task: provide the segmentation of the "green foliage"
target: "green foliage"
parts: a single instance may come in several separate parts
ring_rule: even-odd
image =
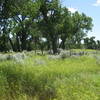
[[[87,100],[85,99],[92,100],[99,100],[100,98],[100,93],[99,95],[100,89],[100,72],[99,74],[100,66],[96,63],[96,59],[91,56],[87,56],[75,57],[68,58],[64,60],[58,59],[52,60],[54,59],[49,60],[47,56],[37,56],[33,54],[35,53],[30,52],[26,52],[26,55],[29,56],[27,59],[24,59],[24,63],[23,64],[17,63],[11,60],[7,60],[3,62],[0,62],[0,98],[1,100],[5,99],[12,100],[30,100],[28,99],[37,100]],[[47,63],[44,64],[36,64],[36,60],[39,62],[43,61]]]
[[[91,38],[86,37],[88,38],[84,38],[84,42],[85,48],[90,49],[99,49],[100,47],[99,40],[97,40],[96,42],[95,37],[89,37]]]
[[[1,6],[0,13],[0,38],[2,38],[0,41],[0,51],[8,51],[12,49],[14,51],[19,51],[37,49],[41,49],[42,53],[43,52],[43,48],[45,48],[49,50],[52,49],[54,54],[55,54],[59,51],[56,49],[60,48],[65,49],[72,48],[69,46],[73,44],[73,46],[71,47],[78,48],[76,47],[81,48],[81,43],[82,39],[86,36],[87,32],[91,30],[93,25],[92,24],[92,18],[87,16],[86,15],[82,13],[83,14],[77,13],[79,12],[71,13],[66,7],[62,7],[60,1],[58,0],[21,0],[23,1],[17,0],[1,0],[0,3],[0,8]],[[41,45],[41,39],[39,38],[44,38],[48,41],[47,42],[45,45]],[[66,43],[68,39],[69,43],[69,45]],[[61,41],[61,43],[59,43],[59,38]],[[41,46],[40,48],[38,47]]]

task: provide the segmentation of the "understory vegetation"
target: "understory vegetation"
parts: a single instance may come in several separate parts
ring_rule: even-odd
[[[12,53],[2,54],[4,55],[6,59],[5,60],[3,56],[0,56],[0,100],[100,100],[100,62],[99,64],[100,58],[100,52],[98,51],[89,50],[85,51],[84,55],[78,55],[80,54],[80,50],[74,50],[74,51],[73,55],[69,56],[67,51],[63,53],[63,54],[55,55],[36,55],[33,51],[29,52],[17,53]],[[61,57],[64,53],[66,54],[67,53],[66,57]]]

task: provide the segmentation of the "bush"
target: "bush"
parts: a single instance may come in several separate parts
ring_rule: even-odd
[[[70,51],[61,51],[60,56],[61,59],[69,58],[71,56]]]
[[[6,55],[0,54],[0,61],[4,61],[8,59],[8,56]]]
[[[35,62],[34,60],[35,65],[45,65],[46,63],[44,60],[40,59],[35,59]]]
[[[56,60],[61,58],[60,57],[59,55],[50,55],[49,54],[48,59],[52,60]]]
[[[22,63],[23,61],[26,57],[27,56],[23,53],[18,53],[14,54],[0,54],[0,61],[12,60],[18,63]]]
[[[100,56],[94,55],[96,56],[94,56],[96,60],[96,64],[99,65],[100,65]]]

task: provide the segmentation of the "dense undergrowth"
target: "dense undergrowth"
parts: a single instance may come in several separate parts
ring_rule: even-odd
[[[53,59],[47,56],[38,56],[31,53],[26,53],[27,57],[19,62],[14,60],[8,60],[0,61],[0,100],[100,100],[100,66],[96,58],[92,56],[68,57],[70,58],[62,59]]]

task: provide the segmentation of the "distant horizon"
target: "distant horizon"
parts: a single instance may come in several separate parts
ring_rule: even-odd
[[[96,39],[96,40],[100,40],[99,30],[100,28],[99,29],[100,25],[100,20],[99,22],[100,14],[99,15],[100,7],[100,0],[86,0],[82,1],[78,0],[74,1],[76,0],[61,0],[62,6],[66,6],[73,14],[76,10],[77,11],[81,13],[85,13],[88,17],[89,15],[93,20],[93,26],[92,33],[90,30],[89,33],[88,32],[87,36],[90,37],[94,36]]]

